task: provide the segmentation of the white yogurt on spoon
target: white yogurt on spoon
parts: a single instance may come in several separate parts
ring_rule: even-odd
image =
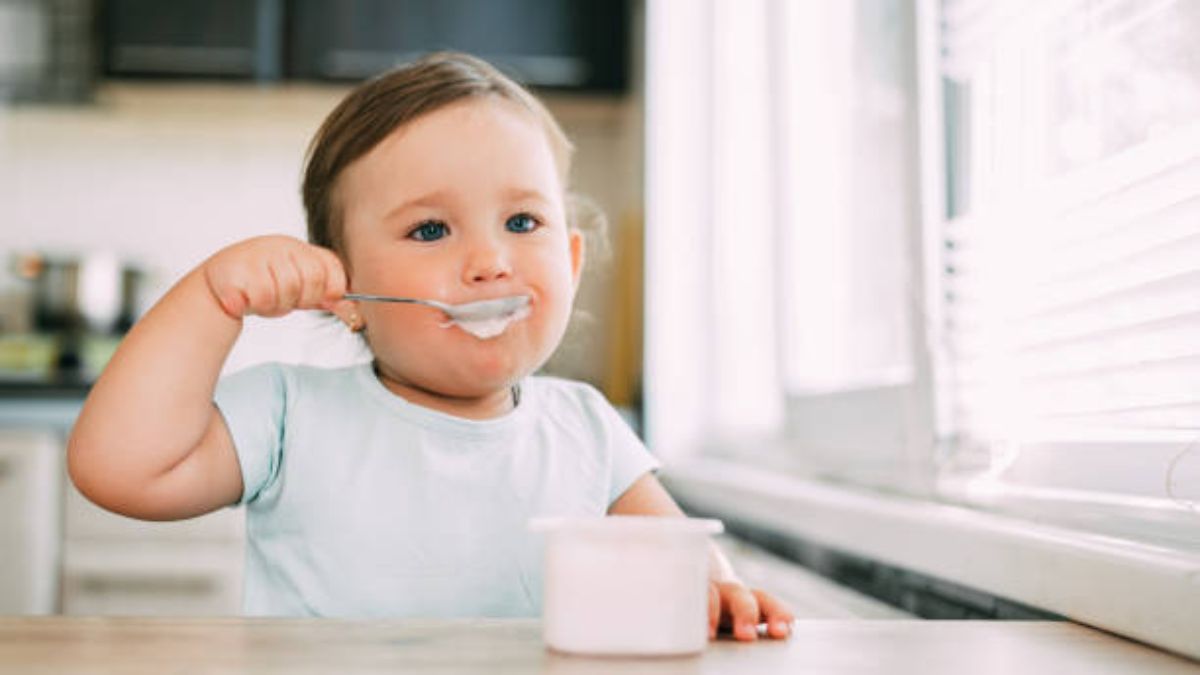
[[[529,298],[525,296],[513,296],[458,305],[447,305],[446,313],[450,320],[442,324],[443,327],[456,326],[483,341],[501,335],[513,323],[528,317],[530,313]]]

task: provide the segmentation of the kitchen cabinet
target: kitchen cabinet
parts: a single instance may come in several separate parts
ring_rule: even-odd
[[[0,614],[48,614],[55,611],[58,592],[57,570],[61,551],[60,526],[62,482],[62,452],[58,435],[48,430],[0,430],[0,559]]]
[[[61,580],[62,592],[61,614],[83,616],[232,616],[240,613],[241,585],[241,545],[237,542],[178,542],[152,538],[144,540],[67,541]]]
[[[289,71],[294,77],[313,79],[363,79],[423,52],[441,49],[464,50],[483,57],[526,84],[542,87],[616,92],[625,89],[628,45],[628,2],[622,0],[338,0],[295,0],[290,4],[288,54]]]
[[[117,77],[196,77],[271,80],[286,79],[353,81],[364,79],[430,50],[455,49],[479,55],[530,86],[617,94],[627,87],[630,6],[628,0],[254,0],[177,0],[168,4],[155,0],[111,0],[105,6],[101,23],[105,74]]]
[[[110,0],[104,7],[102,16],[105,74],[118,76],[213,77],[276,79],[281,75],[283,0],[174,0],[168,4],[157,0]]]
[[[78,103],[90,100],[95,77],[96,57],[92,48],[94,27],[94,0],[0,0],[0,100]]]
[[[217,616],[239,614],[240,608],[245,514],[239,509],[226,509],[185,521],[149,522],[123,517],[94,506],[68,482],[65,491],[64,543],[61,578],[63,615]]]
[[[92,504],[73,487],[65,471],[65,441],[83,400],[52,390],[21,396],[16,385],[10,385],[0,395],[0,552],[0,614],[37,614],[178,616],[183,615],[215,616],[239,614],[244,544],[244,512],[240,509],[225,509],[191,520],[164,523],[140,521],[110,513]]]

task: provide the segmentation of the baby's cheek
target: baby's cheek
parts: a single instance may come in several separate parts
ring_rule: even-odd
[[[566,302],[562,302],[554,307],[548,308],[542,314],[536,327],[538,338],[542,343],[542,351],[547,353],[552,352],[557,348],[564,335],[571,316],[571,305]]]

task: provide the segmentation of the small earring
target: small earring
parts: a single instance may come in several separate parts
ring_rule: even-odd
[[[360,322],[360,318],[357,313],[352,312],[348,315],[347,319],[347,323],[348,327],[351,331],[358,331],[361,327],[359,323]]]

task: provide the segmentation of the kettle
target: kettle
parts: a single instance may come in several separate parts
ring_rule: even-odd
[[[129,329],[136,320],[144,274],[140,269],[122,262],[117,256],[106,253],[55,256],[38,253],[25,253],[14,256],[14,273],[31,285],[28,323],[36,334],[55,337],[56,357],[52,367],[56,378],[91,378],[95,373],[93,353],[97,345],[110,344],[108,356],[115,347],[115,339]]]
[[[107,253],[95,253],[79,256],[51,256],[38,253],[17,254],[13,265],[18,276],[32,283],[32,324],[35,331],[43,333],[90,333],[104,335],[120,334],[129,329],[136,318],[140,290],[144,275],[140,269],[123,263],[117,256]]]

